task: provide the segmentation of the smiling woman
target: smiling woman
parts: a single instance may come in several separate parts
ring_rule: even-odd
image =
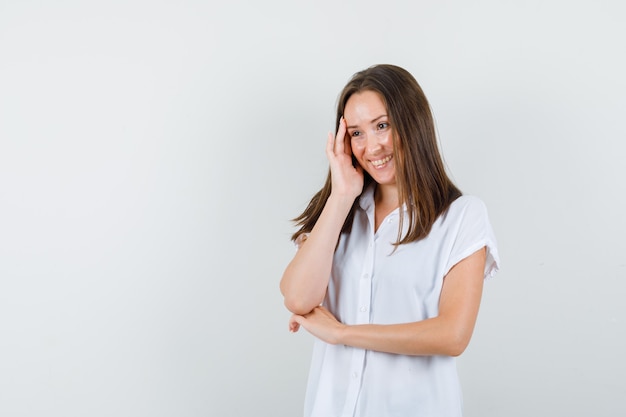
[[[460,355],[469,344],[478,312],[484,278],[499,269],[496,243],[484,205],[477,197],[464,196],[448,178],[436,142],[434,124],[427,100],[414,78],[404,69],[390,65],[379,65],[357,73],[342,91],[337,111],[337,133],[329,135],[326,150],[330,168],[326,183],[296,220],[301,228],[292,236],[300,248],[284,272],[281,285],[286,307],[293,313],[288,325],[291,331],[297,331],[301,326],[317,337],[305,403],[305,416],[462,416],[462,406],[454,356]]]

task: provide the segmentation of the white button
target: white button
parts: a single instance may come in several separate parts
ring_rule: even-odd
[[[358,373],[356,372],[355,372],[352,374],[353,378],[357,378],[358,377]]]
[[[369,276],[367,273],[363,275],[363,279],[368,279],[369,277]]]
[[[394,220],[391,218],[390,218],[386,221],[389,223],[390,223]]]
[[[361,313],[362,312],[366,312],[367,311],[367,307],[363,306],[360,308]]]

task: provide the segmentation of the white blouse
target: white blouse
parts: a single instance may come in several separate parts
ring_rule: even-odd
[[[389,214],[375,234],[373,187],[369,187],[361,197],[350,234],[342,234],[335,254],[328,290],[323,304],[344,324],[392,324],[418,321],[437,316],[439,299],[444,277],[455,264],[483,247],[488,248],[484,276],[492,276],[497,271],[499,262],[495,239],[484,204],[477,197],[463,196],[454,201],[447,212],[436,221],[427,237],[417,242],[401,245],[392,253],[398,232],[399,208]],[[314,348],[305,402],[305,417],[384,417],[388,416],[457,417],[462,415],[462,397],[457,374],[455,358],[447,356],[412,356],[384,353],[339,345],[331,345],[316,339]]]

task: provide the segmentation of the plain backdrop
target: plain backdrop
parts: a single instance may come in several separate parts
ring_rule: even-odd
[[[417,78],[432,103],[442,150],[451,175],[464,192],[484,199],[499,241],[503,269],[486,286],[478,324],[470,348],[458,359],[467,417],[588,416],[626,416],[626,325],[625,165],[626,149],[626,7],[621,0],[555,0],[293,1],[0,0],[0,416],[256,416],[300,416],[313,338],[305,332],[290,335],[277,283],[294,250],[289,238],[294,229],[289,220],[301,212],[326,175],[324,143],[332,127],[337,94],[353,73],[379,62],[403,66]]]

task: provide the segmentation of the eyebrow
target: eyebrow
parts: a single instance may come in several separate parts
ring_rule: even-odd
[[[372,124],[381,119],[382,118],[389,117],[385,114],[383,114],[370,121],[370,124]],[[352,126],[347,126],[347,129],[351,129],[356,128],[359,126],[357,125],[350,125]]]

